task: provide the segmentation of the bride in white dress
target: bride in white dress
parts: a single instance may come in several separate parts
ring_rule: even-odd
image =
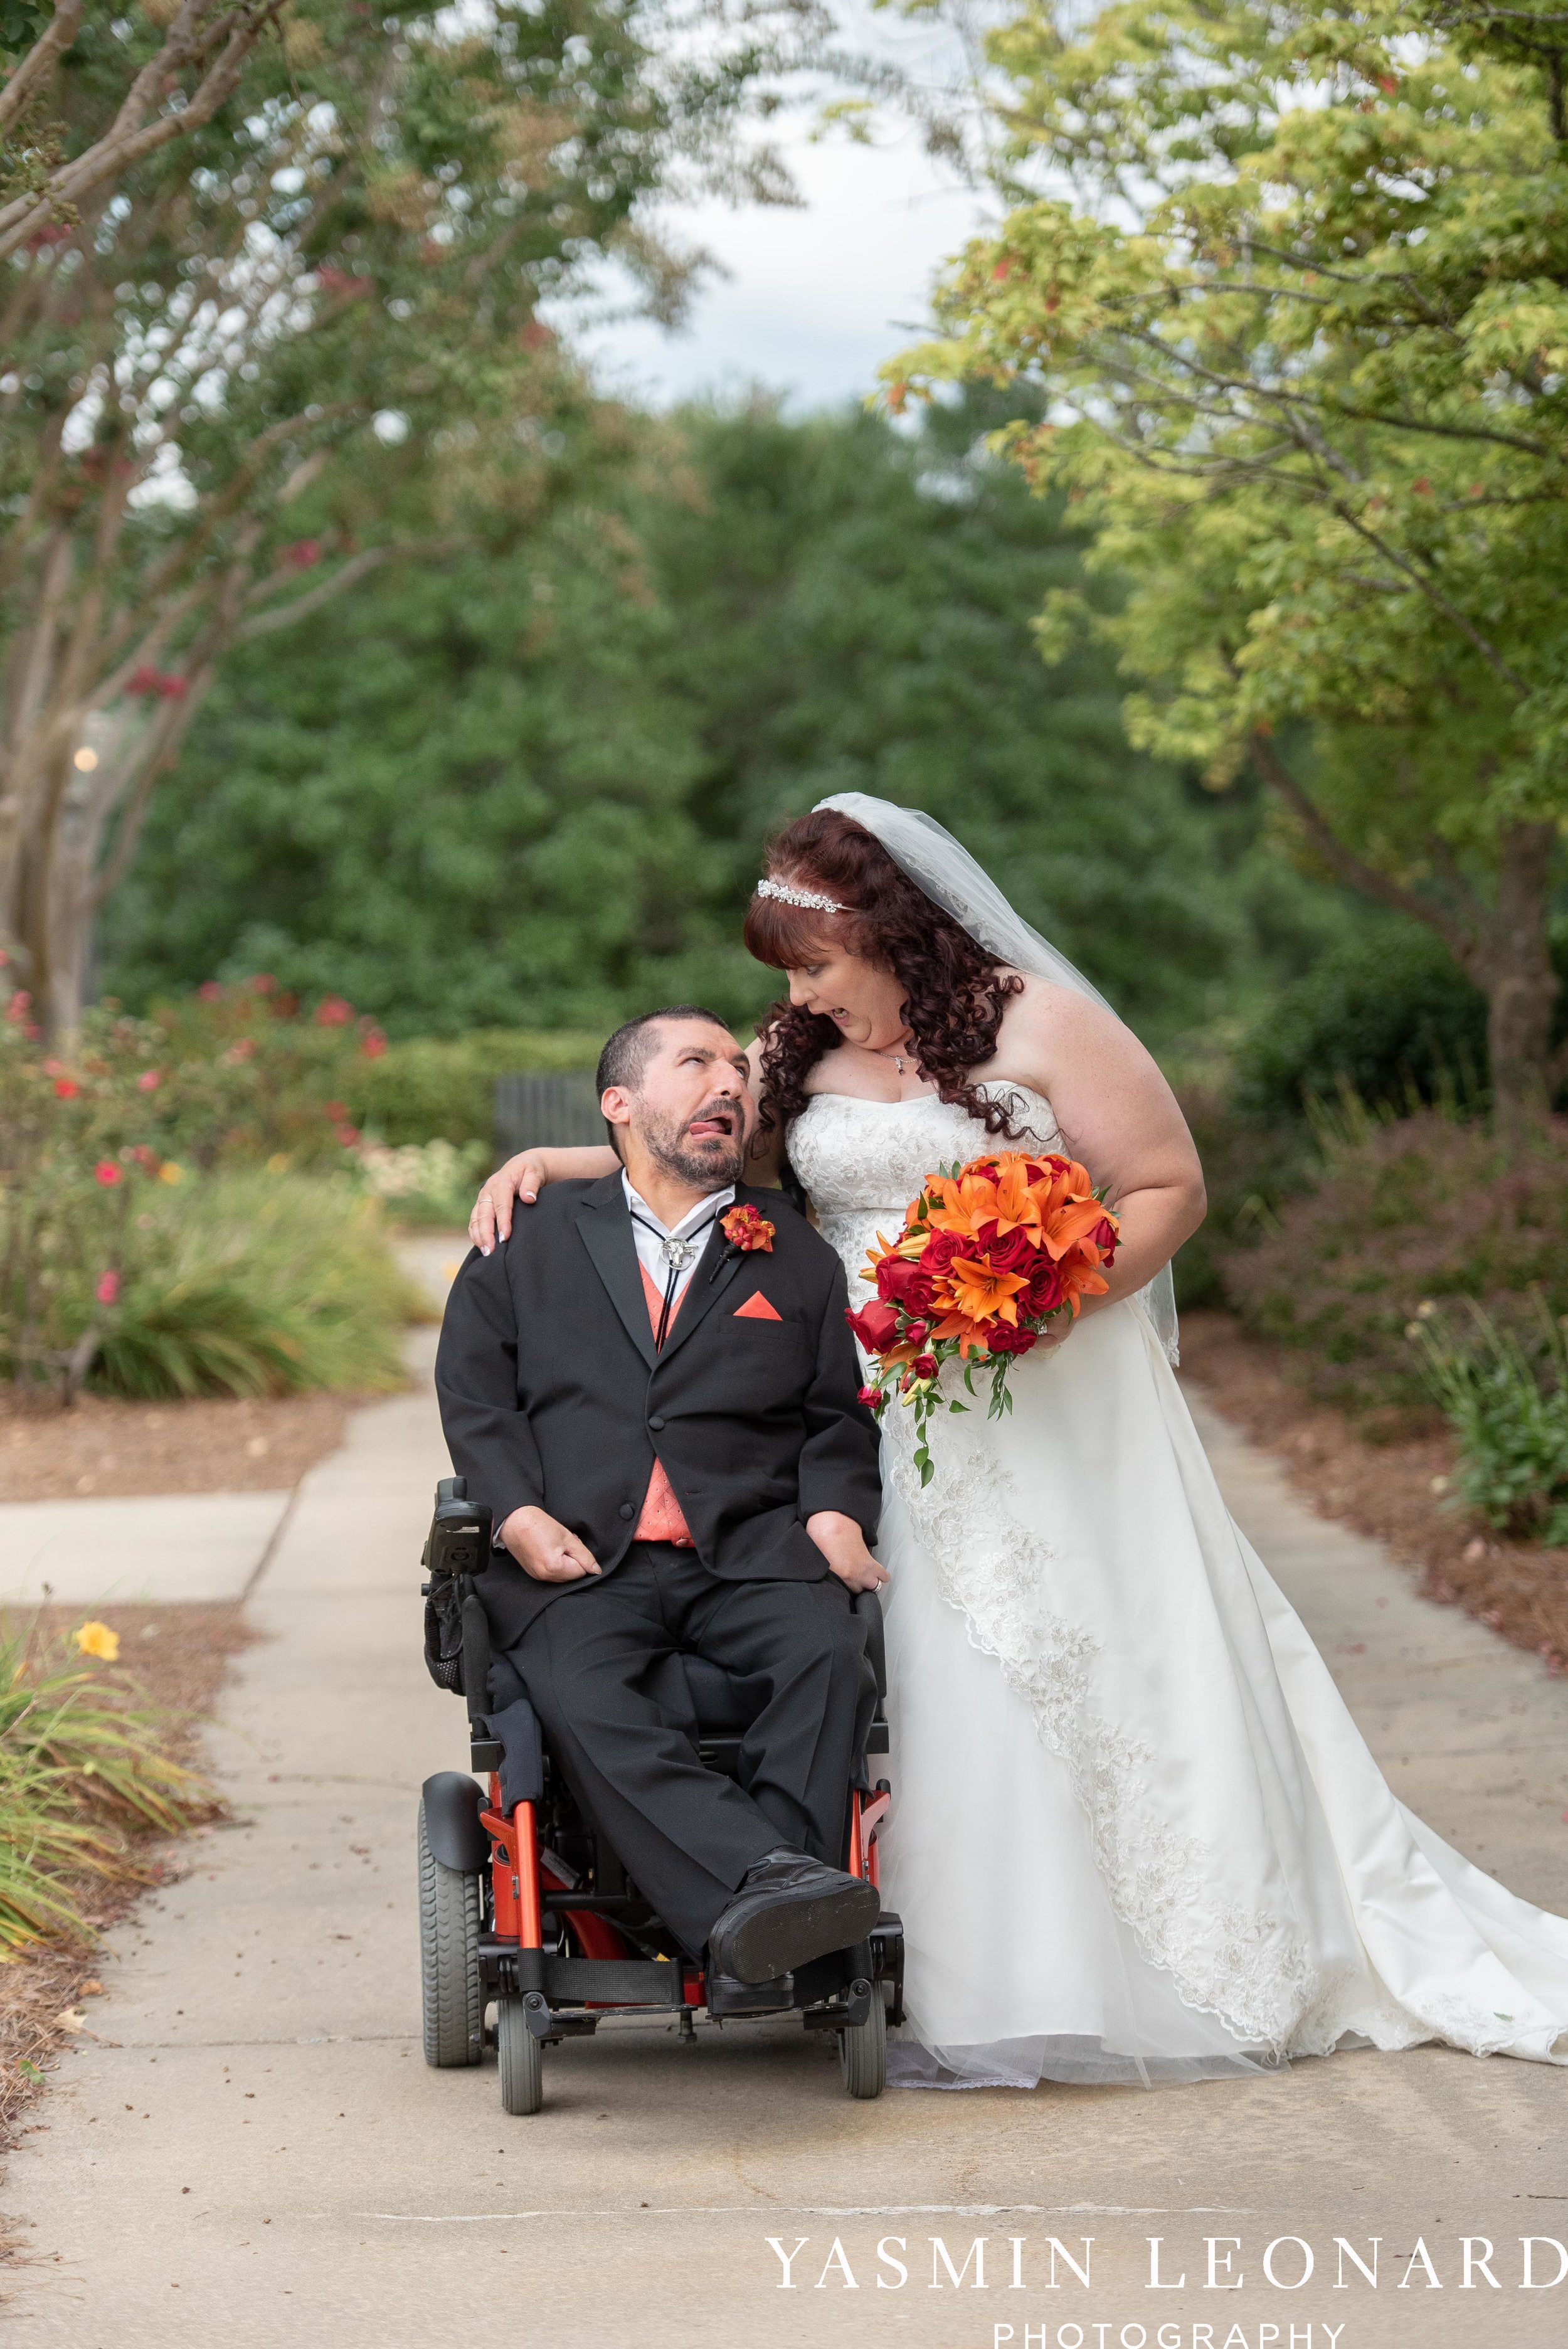
[[[1176,1381],[1169,1257],[1202,1216],[1202,1176],[1179,1110],[1153,1063],[1079,975],[1028,927],[960,845],[927,817],[861,794],[841,794],[783,833],[747,924],[752,951],[789,970],[791,1005],[754,1050],[776,1133],[860,1304],[861,1267],[879,1231],[892,1237],[930,1171],[998,1147],[1067,1148],[1109,1187],[1123,1229],[1110,1286],[1063,1338],[1013,1364],[1013,1413],[995,1422],[979,1408],[932,1421],[933,1480],[921,1489],[908,1413],[887,1413],[882,1534],[896,1808],[882,1842],[883,1893],[905,1922],[907,2027],[890,2053],[890,2079],[913,2086],[1036,2085],[1040,2079],[1161,2084],[1245,2072],[1352,2044],[1394,2049],[1438,2039],[1469,2051],[1568,2064],[1568,1923],[1514,1898],[1446,1845],[1391,1795],[1306,1632],[1227,1511]],[[485,1187],[471,1228],[481,1247],[551,1177],[600,1172],[600,1152],[532,1151],[511,1161]]]

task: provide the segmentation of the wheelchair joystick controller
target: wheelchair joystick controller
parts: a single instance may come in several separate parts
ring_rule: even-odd
[[[454,1476],[439,1483],[437,1505],[422,1561],[428,1577],[421,1590],[438,1612],[455,1617],[460,1634],[461,1679],[469,1721],[472,1769],[484,1773],[500,1767],[500,1750],[488,1722],[490,1646],[488,1619],[472,1581],[489,1565],[492,1542],[492,1516],[490,1508],[468,1502],[465,1479]]]

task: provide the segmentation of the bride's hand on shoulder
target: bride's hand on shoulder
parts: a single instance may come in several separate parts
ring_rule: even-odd
[[[541,1190],[552,1181],[570,1178],[593,1179],[615,1169],[619,1163],[610,1148],[553,1148],[537,1146],[511,1156],[488,1178],[478,1196],[467,1226],[471,1243],[486,1257],[511,1236],[514,1201],[528,1206],[535,1203]]]

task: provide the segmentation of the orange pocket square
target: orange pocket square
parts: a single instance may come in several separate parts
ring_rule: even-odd
[[[733,1318],[753,1319],[776,1322],[781,1321],[782,1317],[760,1292],[756,1292],[737,1309]]]

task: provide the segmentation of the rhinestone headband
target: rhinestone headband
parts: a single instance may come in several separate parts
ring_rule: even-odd
[[[758,883],[755,895],[804,909],[829,912],[845,911],[849,909],[822,894],[799,888],[769,879],[763,879]]]

